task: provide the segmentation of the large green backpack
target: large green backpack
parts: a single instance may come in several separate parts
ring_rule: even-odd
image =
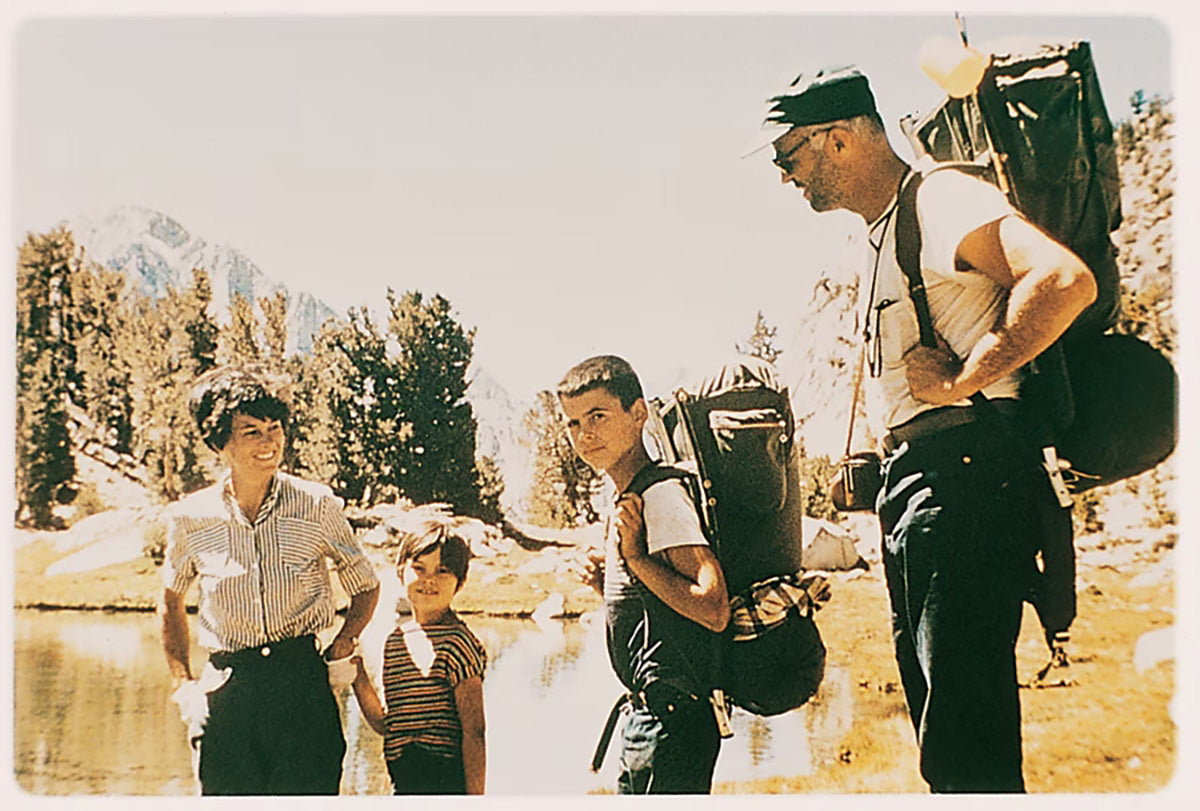
[[[721,564],[731,599],[731,624],[719,641],[716,682],[736,705],[756,714],[769,716],[795,709],[813,697],[823,677],[826,651],[812,616],[829,593],[823,577],[804,571],[802,535],[803,501],[798,471],[799,453],[793,442],[794,422],[787,388],[780,384],[773,366],[761,359],[744,355],[693,387],[678,389],[669,400],[651,400],[647,429],[657,446],[662,461],[646,483],[668,477],[680,477],[696,505],[705,534]]]
[[[1120,282],[1110,233],[1120,224],[1120,182],[1111,128],[1087,42],[1042,45],[1026,52],[993,55],[974,96],[947,99],[925,117],[902,119],[901,126],[917,152],[941,162],[932,172],[954,167],[997,184],[1021,213],[1085,261],[1097,281],[1097,300],[1075,320],[1064,336],[1027,368],[1022,389],[1030,431],[1040,444],[1055,445],[1059,459],[1069,463],[1068,485],[1075,493],[1142,473],[1169,457],[1177,442],[1177,379],[1170,361],[1152,346],[1133,336],[1110,333],[1119,316]],[[896,258],[908,278],[924,344],[934,345],[932,326],[920,276],[920,232],[916,222],[916,193],[923,175],[907,185],[897,207]]]

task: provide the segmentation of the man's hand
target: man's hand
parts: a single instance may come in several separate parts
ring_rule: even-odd
[[[622,558],[627,564],[647,556],[647,551],[643,513],[643,502],[640,496],[627,492],[619,498],[617,505],[616,524],[619,542],[618,548]]]
[[[963,365],[943,339],[938,335],[938,348],[933,348],[918,344],[905,353],[906,375],[911,394],[915,399],[936,405],[948,405],[969,396],[974,392],[960,392],[956,386]]]

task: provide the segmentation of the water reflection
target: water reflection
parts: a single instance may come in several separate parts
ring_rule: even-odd
[[[154,615],[20,611],[14,618],[14,766],[19,785],[34,794],[103,794],[175,795],[195,793],[183,727],[171,698]],[[577,621],[535,623],[527,620],[466,618],[490,655],[484,683],[488,725],[488,791],[492,794],[577,795],[611,788],[615,783],[617,744],[612,745],[600,774],[589,773],[590,755],[611,703],[622,690],[608,666],[600,615],[589,615]],[[804,709],[767,720],[736,711],[733,718],[735,737],[723,745],[715,780],[730,781],[811,774],[814,759],[830,759],[851,718],[849,675],[831,667],[817,697]],[[340,698],[348,746],[343,781],[343,794],[386,794],[391,791],[382,757],[382,740],[362,719],[351,693]],[[192,661],[202,663],[205,654],[196,649]]]

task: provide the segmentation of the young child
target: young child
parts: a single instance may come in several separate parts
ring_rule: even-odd
[[[384,753],[395,794],[484,794],[485,773],[485,718],[481,683],[487,656],[480,642],[449,606],[466,578],[470,554],[469,544],[455,533],[452,516],[431,518],[419,533],[406,536],[398,552],[397,569],[413,611],[413,619],[400,624],[385,641],[382,677],[386,710],[359,657],[358,670],[353,686],[360,708],[371,727],[385,737]]]
[[[638,376],[626,361],[616,356],[597,356],[574,366],[556,387],[572,445],[581,458],[611,481],[618,498],[611,508],[605,535],[605,596],[610,662],[631,696],[625,707],[619,792],[629,794],[709,793],[720,742],[719,728],[709,698],[713,635],[726,628],[731,610],[721,566],[705,539],[694,503],[677,478],[652,484],[640,496],[628,491],[637,473],[653,464],[642,441],[648,410]]]

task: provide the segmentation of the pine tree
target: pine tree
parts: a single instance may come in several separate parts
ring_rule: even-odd
[[[523,416],[525,431],[533,437],[533,477],[528,500],[528,519],[536,525],[555,528],[575,526],[582,522],[592,523],[600,519],[590,499],[601,481],[599,475],[578,457],[570,443],[566,427],[560,417],[556,397],[549,391],[538,392],[536,405]]]
[[[287,344],[287,308],[288,304],[286,290],[278,289],[273,296],[259,298],[259,305],[264,317],[263,332],[265,345],[267,349],[267,360],[278,368],[282,368]]]
[[[481,493],[482,478],[476,456],[477,423],[470,404],[465,397],[467,386],[466,374],[473,352],[474,330],[465,330],[452,315],[449,301],[437,294],[426,302],[420,292],[411,291],[398,298],[389,288],[389,336],[397,343],[403,413],[413,435],[398,451],[397,461],[404,493],[415,502],[445,501],[455,506],[460,512],[493,521],[499,518],[498,503],[485,503]]]
[[[394,484],[400,472],[393,469],[395,446],[404,442],[411,431],[411,426],[405,423],[397,399],[399,376],[395,361],[388,356],[386,341],[372,321],[366,307],[349,310],[347,322],[327,323],[314,343],[314,355],[320,360],[311,379],[325,388],[326,395],[313,397],[328,402],[335,435],[333,461],[336,472],[332,480],[335,491],[348,500],[368,505],[394,498],[399,493]]]
[[[147,468],[160,496],[172,501],[210,482],[211,458],[204,457],[199,432],[188,410],[188,397],[200,363],[192,354],[192,337],[187,328],[189,314],[194,315],[199,304],[191,297],[192,289],[181,293],[169,287],[165,295],[156,302],[139,293],[135,298],[133,326],[130,342],[138,347],[137,360],[133,367],[135,432],[134,453],[139,462]]]
[[[221,331],[218,352],[218,360],[221,365],[253,362],[261,358],[257,337],[259,326],[251,301],[239,292],[235,292],[230,303],[230,324]]]
[[[480,519],[490,523],[500,523],[503,518],[503,512],[500,506],[500,502],[505,486],[502,474],[498,464],[491,456],[484,454],[477,457],[477,472],[476,489],[478,493],[478,508],[475,512]]]
[[[454,319],[448,301],[438,295],[427,302],[420,293],[411,292],[399,297],[388,290],[389,315],[386,333],[377,328],[365,307],[349,311],[347,321],[327,324],[315,342],[314,361],[305,367],[303,395],[309,404],[324,399],[331,413],[330,430],[335,436],[332,453],[314,447],[301,453],[301,464],[311,470],[333,459],[335,489],[346,499],[369,505],[393,500],[402,494],[416,503],[447,502],[460,512],[493,522],[500,517],[499,498],[503,486],[493,461],[476,459],[476,423],[470,404],[465,400],[467,368],[471,359],[473,332],[467,331]],[[315,425],[317,435],[328,429]]]
[[[339,328],[336,321],[329,321],[315,339],[311,353],[295,356],[290,363],[289,373],[293,381],[292,413],[285,452],[285,466],[300,475],[322,482],[336,482],[338,474],[338,452],[344,441],[339,435],[332,402],[334,383],[338,378],[337,370],[339,354],[331,345],[333,335]]]
[[[210,309],[213,296],[211,281],[207,272],[202,268],[193,268],[191,284],[185,297],[184,328],[190,340],[190,354],[194,362],[195,374],[199,375],[216,366],[220,332],[220,328],[211,316]]]
[[[777,332],[777,328],[769,327],[761,311],[758,311],[754,328],[746,347],[735,345],[737,351],[755,357],[761,358],[773,364],[782,352],[774,346],[773,342]]]
[[[128,454],[132,452],[133,409],[131,360],[136,354],[122,350],[122,341],[128,330],[130,312],[125,300],[125,277],[123,273],[88,262],[77,274],[74,289],[75,318],[78,325],[77,360],[82,377],[86,413],[92,428],[92,438],[108,449],[121,454]]]
[[[16,451],[17,519],[27,514],[34,527],[46,527],[52,524],[54,503],[73,497],[72,481],[76,472],[67,412],[68,402],[84,403],[83,389],[76,362],[72,285],[79,260],[72,235],[64,226],[40,236],[30,234],[19,249],[16,287],[17,299],[16,352],[17,356]]]
[[[23,509],[27,510],[30,523],[36,528],[49,528],[61,526],[52,512],[58,503],[68,503],[76,493],[71,484],[76,472],[65,402],[61,392],[62,380],[52,371],[53,363],[49,355],[43,355],[26,371],[18,401],[18,453],[17,457],[18,521]]]

